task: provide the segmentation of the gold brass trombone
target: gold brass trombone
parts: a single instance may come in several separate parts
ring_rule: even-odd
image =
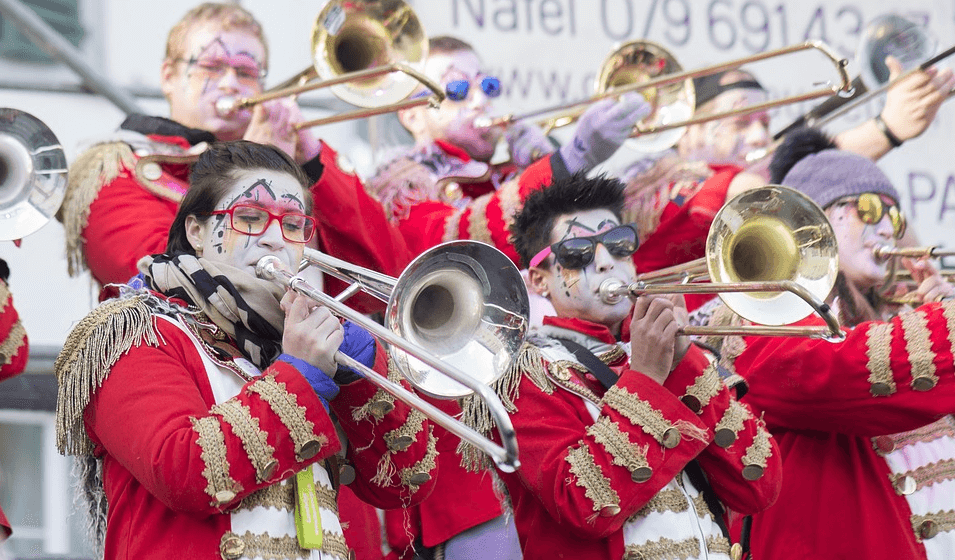
[[[436,398],[457,398],[474,393],[486,403],[497,425],[503,448],[399,385],[388,380],[340,352],[336,353],[336,361],[361,373],[368,380],[424,414],[443,427],[488,454],[503,471],[510,472],[519,467],[516,437],[508,413],[489,385],[504,373],[522,345],[528,322],[529,308],[526,290],[519,272],[510,260],[494,247],[476,241],[454,241],[437,246],[416,258],[397,279],[346,262],[307,248],[305,261],[331,275],[352,283],[346,290],[334,298],[313,288],[303,279],[284,269],[275,257],[265,257],[257,263],[256,274],[292,289],[323,304],[335,313],[363,327],[377,338],[388,343],[391,358],[406,379],[417,389]],[[360,290],[388,302],[384,327],[345,305],[341,301]]]
[[[635,125],[632,137],[638,137],[678,129],[695,124],[763,111],[776,107],[836,94],[847,95],[852,91],[846,68],[848,61],[837,56],[829,46],[820,41],[809,41],[695,70],[666,73],[664,69],[673,65],[668,61],[674,57],[656,44],[638,41],[627,44],[610,54],[601,72],[603,84],[597,83],[598,93],[588,99],[533,111],[519,115],[509,115],[475,122],[479,127],[503,126],[519,120],[534,119],[554,114],[553,119],[565,118],[569,112],[606,98],[632,92],[641,92],[654,105],[649,121]],[[672,119],[662,119],[658,124],[653,121],[667,109],[672,113],[692,113],[695,97],[692,87],[692,79],[738,68],[743,65],[811,49],[819,51],[835,66],[841,83],[775,100],[703,116]],[[672,91],[669,87],[680,83],[680,88]],[[667,100],[669,104],[660,104],[661,99]],[[628,82],[628,77],[641,81]],[[665,72],[654,71],[655,67]]]
[[[428,42],[418,19],[412,9],[402,0],[331,0],[317,17],[313,29],[312,40],[313,66],[284,82],[279,87],[248,98],[223,97],[218,100],[215,109],[223,117],[264,102],[328,87],[340,99],[365,109],[300,123],[295,126],[296,130],[396,111],[427,104],[435,106],[444,99],[444,91],[417,69],[428,56]],[[432,91],[430,96],[405,100],[420,84]]]
[[[599,288],[600,296],[610,304],[624,297],[634,297],[645,294],[699,294],[717,293],[734,312],[759,325],[730,327],[685,327],[681,334],[715,336],[738,335],[773,336],[803,336],[837,341],[844,338],[840,324],[825,301],[834,285],[838,269],[838,251],[833,230],[823,211],[807,197],[792,189],[776,185],[767,185],[740,194],[725,204],[715,217],[706,240],[706,257],[678,266],[638,275],[636,281],[628,285],[616,280],[605,281]],[[827,327],[794,327],[785,325],[802,319],[813,311],[825,320]]]
[[[945,250],[938,246],[908,247],[892,247],[884,245],[879,245],[873,248],[873,254],[876,259],[889,262],[885,280],[880,294],[883,300],[892,303],[906,305],[920,305],[924,303],[918,295],[912,293],[917,287],[910,271],[899,266],[899,258],[934,259],[955,256],[955,250]],[[911,288],[905,293],[898,295],[891,293],[900,283]],[[940,273],[949,281],[955,281],[955,272],[949,271]]]

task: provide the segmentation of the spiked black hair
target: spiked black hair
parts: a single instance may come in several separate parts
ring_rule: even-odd
[[[775,152],[769,167],[771,184],[781,184],[786,175],[794,165],[806,156],[826,150],[838,148],[833,138],[818,129],[812,128],[800,128],[786,135],[783,141]]]

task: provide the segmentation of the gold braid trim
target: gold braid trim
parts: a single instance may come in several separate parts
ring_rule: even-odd
[[[437,438],[434,435],[433,426],[429,426],[427,449],[425,456],[419,461],[413,465],[405,468],[400,471],[400,476],[401,484],[410,488],[412,493],[418,490],[421,484],[432,478],[431,474],[436,467],[436,458],[438,454],[436,447]],[[415,481],[419,476],[424,474],[428,475],[427,479],[420,482]]]
[[[628,519],[628,522],[647,517],[650,513],[663,513],[668,511],[678,513],[686,512],[689,508],[689,503],[683,493],[675,489],[670,489],[666,490],[662,490],[652,497],[644,506]]]
[[[26,343],[27,339],[27,333],[19,318],[13,325],[6,338],[0,344],[0,367],[5,366],[11,363],[13,358]]]
[[[598,513],[608,506],[619,506],[619,496],[611,486],[611,481],[603,473],[601,468],[597,466],[588,446],[585,441],[581,439],[578,443],[580,447],[569,449],[565,459],[570,465],[570,472],[576,476],[576,485],[584,488],[586,497],[594,503],[593,511]]]
[[[56,409],[57,448],[61,454],[82,455],[92,453],[93,445],[86,432],[83,420],[83,414],[93,395],[103,383],[115,363],[134,346],[138,347],[144,343],[151,346],[159,345],[152,312],[148,302],[149,296],[138,296],[107,301],[96,308],[73,328],[55,362],[54,369],[58,384],[58,395]]]
[[[334,512],[337,517],[339,513],[338,504],[338,495],[336,490],[330,487],[327,487],[317,483],[315,487],[319,508],[328,510]]]
[[[350,554],[352,550],[348,547],[344,534],[327,531],[323,531],[322,548],[322,552],[336,556],[344,560],[351,558]]]
[[[131,147],[123,142],[111,142],[94,146],[79,156],[69,168],[67,186],[63,202],[55,217],[64,225],[67,248],[68,273],[72,277],[87,269],[85,250],[85,242],[81,236],[87,225],[91,205],[98,195],[102,187],[116,179],[121,173],[135,168],[135,159]]]
[[[887,396],[896,393],[896,385],[893,378],[890,363],[890,359],[893,323],[873,323],[867,331],[867,368],[869,372],[870,392],[875,396]]]
[[[201,418],[190,417],[193,429],[198,435],[197,443],[201,449],[200,456],[205,466],[202,473],[207,482],[205,491],[212,499],[211,505],[218,507],[230,502],[243,487],[232,478],[230,473],[231,467],[227,457],[227,450],[224,436],[217,418],[209,416]]]
[[[512,413],[518,411],[515,403],[519,395],[519,388],[522,378],[526,377],[537,387],[546,394],[553,394],[554,386],[548,378],[542,355],[539,348],[529,343],[524,343],[505,373],[489,386],[500,399],[507,412]],[[475,395],[469,395],[459,401],[462,411],[460,418],[462,422],[487,437],[496,427],[487,404]],[[485,453],[462,439],[457,448],[457,452],[461,457],[461,465],[474,472],[480,472],[488,468],[493,468],[493,463]]]
[[[596,404],[600,402],[600,397],[583,384],[574,381],[575,374],[574,371],[581,371],[590,372],[585,366],[574,361],[566,360],[557,360],[549,364],[548,370],[556,384]]]
[[[905,486],[901,484],[907,478],[913,479],[916,484],[916,491],[928,486],[950,480],[955,480],[955,459],[946,459],[932,463],[901,473],[888,475],[891,481],[898,494],[902,495],[901,489]]]
[[[370,419],[376,424],[382,420],[389,412],[394,409],[395,397],[389,393],[379,388],[377,392],[363,405],[352,409],[352,418],[357,422]],[[387,361],[388,380],[400,384],[402,378],[393,360],[389,357]]]
[[[944,302],[941,307],[943,316],[946,320],[946,323],[948,335],[948,340],[950,345],[949,352],[955,354],[955,303],[951,302]]]
[[[933,388],[937,383],[939,378],[935,375],[936,367],[934,363],[935,355],[931,348],[930,332],[926,315],[922,311],[903,313],[899,315],[902,324],[902,328],[911,367],[912,380],[911,384],[912,390],[923,391]]]
[[[486,212],[493,193],[487,193],[474,200],[471,205],[472,210],[470,216],[468,226],[468,235],[471,240],[483,242],[493,246],[495,245],[488,224]]]
[[[725,410],[723,415],[714,428],[714,432],[716,435],[716,443],[722,447],[727,447],[736,441],[738,434],[742,429],[746,420],[752,416],[749,410],[737,400],[732,400],[729,407]],[[728,433],[733,435],[731,440]]]
[[[408,445],[402,445],[401,440],[405,438],[416,439],[417,434],[423,430],[423,425],[426,419],[425,415],[416,409],[412,409],[408,415],[406,422],[400,427],[386,433],[383,437],[388,446],[390,452],[402,451]]]
[[[918,542],[932,538],[940,532],[947,532],[955,530],[955,510],[948,510],[946,511],[940,511],[925,515],[919,515],[913,514],[910,519],[914,533]]]
[[[588,427],[587,432],[610,453],[613,459],[613,464],[627,468],[632,474],[641,469],[649,469],[649,464],[646,457],[646,448],[642,448],[630,441],[628,435],[621,430],[618,424],[607,417],[601,415],[595,423]],[[647,477],[639,481],[644,482]]]
[[[520,212],[523,207],[523,202],[520,197],[520,183],[517,176],[504,182],[497,191],[499,201],[499,205],[502,211],[504,222],[504,228],[508,233],[508,237],[509,243],[511,238],[510,231],[514,221],[516,214]]]
[[[300,547],[296,536],[271,537],[268,533],[260,534],[254,534],[248,531],[241,535],[229,531],[224,534],[220,542],[220,552],[222,557],[228,559],[236,559],[241,557],[254,558],[259,557],[265,560],[306,559],[310,557],[311,552]],[[227,552],[223,549],[227,541],[233,541],[240,540],[242,545]],[[323,551],[325,546],[325,538],[323,534]],[[348,557],[342,556],[343,560]]]
[[[708,514],[711,518],[715,518],[709,508],[702,493],[693,498],[693,504],[698,517],[701,519],[705,518]]]
[[[293,484],[289,483],[277,483],[254,492],[245,497],[236,509],[239,510],[250,510],[256,507],[273,508],[280,511],[294,511],[295,497],[295,489]],[[319,491],[319,485],[316,485],[316,491]]]
[[[749,466],[754,465],[762,468],[766,467],[768,458],[772,455],[772,449],[769,432],[760,423],[759,428],[752,444],[747,448],[744,456],[741,461],[744,466]]]
[[[675,541],[664,537],[656,541],[651,541],[641,545],[627,545],[624,558],[628,560],[686,560],[699,557],[700,549],[699,539],[693,537],[680,541]]]
[[[706,537],[705,545],[708,552],[716,554],[724,554],[729,555],[731,547],[729,540],[723,536],[710,535]]]
[[[258,419],[252,416],[249,407],[236,400],[232,399],[213,406],[211,412],[221,415],[224,421],[230,425],[233,431],[240,439],[248,457],[254,466],[258,482],[265,482],[270,478],[275,465],[274,449],[267,441],[267,433],[260,428]]]
[[[459,239],[460,223],[464,212],[467,208],[462,208],[457,210],[446,219],[444,236],[442,241],[446,242]]]
[[[718,375],[716,363],[711,362],[706,367],[702,373],[695,380],[693,384],[686,391],[686,395],[695,398],[700,403],[700,409],[696,414],[701,414],[703,409],[709,402],[712,398],[718,394],[722,386],[722,381]]]
[[[314,434],[314,423],[307,419],[305,407],[299,406],[297,402],[297,395],[290,393],[284,383],[276,381],[270,374],[260,377],[247,387],[249,391],[259,394],[269,405],[272,410],[289,430],[295,447],[296,459],[301,462],[315,456],[316,452],[328,444],[328,438],[323,434]],[[314,442],[318,443],[318,449],[307,449],[312,456],[306,457],[302,455],[303,447]]]
[[[653,437],[660,443],[664,445],[664,434],[675,426],[667,421],[661,412],[653,408],[646,402],[640,399],[639,396],[615,385],[606,392],[602,398],[603,403],[619,412],[634,424],[641,427],[644,432]]]
[[[935,422],[904,433],[875,437],[871,438],[873,442],[873,447],[879,455],[886,456],[890,451],[883,451],[875,442],[880,438],[889,438],[892,442],[892,450],[898,449],[904,447],[920,442],[929,442],[934,441],[943,437],[950,437],[955,439],[955,423],[951,415],[943,417],[941,420]]]

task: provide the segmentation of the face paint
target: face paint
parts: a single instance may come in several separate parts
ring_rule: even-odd
[[[885,215],[878,224],[866,224],[859,217],[854,204],[836,203],[826,209],[826,213],[829,218],[836,236],[839,253],[839,268],[849,282],[862,292],[882,284],[886,273],[887,263],[878,261],[873,253],[874,248],[879,245],[894,246],[893,228],[889,216]]]
[[[767,146],[771,138],[768,131],[769,119],[767,111],[755,113],[711,121],[689,127],[685,141],[680,143],[681,156],[686,159],[714,164],[729,164],[747,166],[745,156],[750,152]],[[733,89],[720,94],[709,102],[711,108],[705,114],[716,114],[763,102],[768,98],[764,91],[756,89]]]
[[[613,305],[603,303],[598,292],[599,286],[605,279],[612,278],[628,283],[632,282],[636,274],[632,256],[615,257],[609,253],[603,244],[598,243],[592,261],[582,269],[566,269],[555,262],[552,255],[544,262],[550,265],[547,270],[540,269],[548,288],[551,302],[558,316],[579,318],[607,326],[614,333],[619,332],[620,325],[630,312],[632,301],[626,298]],[[619,225],[619,221],[610,210],[595,209],[560,216],[556,219],[551,238],[551,244],[569,238],[590,236],[607,231]]]
[[[181,57],[174,61],[166,61],[173,66],[163,72],[162,85],[163,91],[169,101],[171,118],[183,125],[212,132],[220,140],[232,140],[241,138],[248,126],[251,115],[251,110],[238,111],[227,117],[220,117],[215,110],[215,102],[222,97],[247,97],[262,92],[261,80],[253,77],[263,75],[265,66],[264,47],[256,36],[245,30],[222,30],[215,22],[195,26],[186,36]]]
[[[296,271],[303,254],[304,244],[291,242],[284,239],[280,223],[273,220],[261,235],[250,235],[232,229],[228,215],[213,215],[201,228],[203,256],[209,260],[228,264],[254,273],[256,263],[264,256],[275,255]],[[217,206],[215,210],[226,210],[240,204],[258,206],[275,214],[305,212],[302,188],[296,179],[288,174],[267,170],[249,170],[240,173],[233,186]]]

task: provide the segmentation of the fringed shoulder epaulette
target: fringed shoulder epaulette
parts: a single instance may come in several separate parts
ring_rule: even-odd
[[[64,225],[67,248],[68,274],[74,276],[86,268],[85,249],[82,239],[82,233],[87,226],[91,204],[97,197],[102,187],[116,179],[120,174],[135,167],[135,158],[132,148],[126,142],[116,141],[96,145],[82,153],[69,168],[67,187],[63,202],[57,214],[57,219]]]
[[[93,310],[71,331],[54,365],[58,388],[56,416],[57,447],[61,454],[84,455],[92,453],[93,445],[86,432],[83,420],[84,412],[93,395],[102,385],[114,364],[131,348],[143,344],[158,346],[159,342],[153,318],[156,308],[150,303],[155,297],[143,292],[105,302]]]
[[[738,375],[735,366],[735,359],[746,349],[746,344],[742,336],[736,335],[729,336],[708,336],[700,338],[702,343],[718,352],[720,359],[719,365],[731,375]],[[720,304],[713,312],[707,325],[717,327],[735,327],[751,323],[741,317],[724,304]]]
[[[518,411],[515,403],[519,395],[519,388],[522,377],[526,377],[547,394],[554,392],[554,387],[548,377],[540,350],[537,346],[525,343],[521,348],[504,375],[489,386],[499,398],[509,414]],[[488,436],[497,428],[486,402],[473,393],[460,401],[462,410],[461,421],[479,433]],[[489,457],[476,447],[462,440],[457,449],[462,458],[461,464],[470,471],[477,472],[493,467]]]

